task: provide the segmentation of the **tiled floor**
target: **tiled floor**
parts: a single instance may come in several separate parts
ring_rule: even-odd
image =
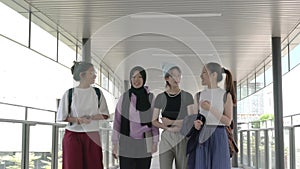
[[[158,153],[157,153],[153,154],[153,156],[151,165],[151,169],[160,169],[159,166],[159,158]],[[242,169],[240,168],[231,168],[234,169]],[[175,165],[173,168],[175,169]]]

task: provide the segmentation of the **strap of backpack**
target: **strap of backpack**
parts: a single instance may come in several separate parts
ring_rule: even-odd
[[[101,93],[99,88],[95,87],[93,87],[97,95],[98,99],[98,109],[100,107],[100,103]]]
[[[71,110],[72,96],[74,88],[70,88],[68,91],[68,115],[70,115],[71,111]]]
[[[68,116],[70,116],[71,112],[71,106],[72,100],[72,96],[74,88],[70,88],[68,91]],[[69,125],[72,125],[72,122],[69,122]]]

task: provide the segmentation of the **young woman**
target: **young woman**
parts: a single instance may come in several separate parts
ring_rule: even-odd
[[[99,120],[107,119],[109,115],[105,98],[101,91],[97,88],[90,87],[95,81],[96,76],[94,67],[91,63],[83,62],[75,62],[71,69],[74,81],[79,81],[79,85],[71,90],[67,90],[64,94],[60,102],[58,110],[57,119],[59,121],[64,121],[69,122],[66,128],[63,140],[63,169],[103,169],[102,156],[102,151],[99,132]],[[99,90],[99,93],[95,92]]]
[[[232,77],[230,71],[226,69],[221,67],[218,63],[207,63],[203,69],[201,75],[202,84],[208,87],[202,91],[201,91],[199,99],[195,99],[195,101],[198,106],[200,113],[206,117],[206,122],[204,126],[202,126],[202,121],[198,120],[194,120],[194,126],[198,131],[202,127],[199,137],[199,143],[196,148],[195,165],[194,169],[230,169],[230,157],[229,150],[228,139],[225,127],[230,125],[232,120],[232,116],[233,106],[236,102],[236,99]],[[226,74],[225,85],[225,90],[218,86],[218,82],[222,81],[223,77],[222,75],[224,73]]]
[[[141,66],[135,66],[130,72],[130,76],[131,88],[122,95],[119,100],[117,104],[115,112],[115,116],[113,128],[114,129],[112,138],[113,146],[113,154],[116,159],[119,155],[120,165],[120,169],[149,169],[151,165],[152,153],[157,152],[157,147],[159,131],[157,127],[153,126],[151,122],[152,120],[153,107],[151,106],[154,99],[153,94],[144,86],[146,82],[146,72]]]
[[[166,90],[158,95],[155,101],[154,109],[153,114],[153,120],[152,124],[157,127],[161,128],[165,131],[162,132],[160,145],[159,146],[160,156],[159,154],[160,169],[172,169],[173,163],[174,158],[175,162],[176,169],[186,169],[187,165],[186,150],[186,146],[187,141],[185,137],[179,133],[181,128],[183,119],[189,114],[193,114],[193,98],[191,94],[185,91],[181,90],[179,86],[181,79],[181,71],[179,67],[174,65],[172,66],[167,66],[163,67],[163,71],[166,84]],[[161,112],[161,123],[158,119]]]

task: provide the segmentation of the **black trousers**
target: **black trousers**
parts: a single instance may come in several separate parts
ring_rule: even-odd
[[[151,163],[151,161],[152,157],[138,158],[129,158],[127,157],[119,156],[120,164],[120,169],[150,169]]]

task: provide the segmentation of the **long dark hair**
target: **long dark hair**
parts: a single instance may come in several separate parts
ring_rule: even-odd
[[[212,62],[207,64],[206,65],[205,67],[212,73],[216,72],[217,74],[217,82],[219,82],[223,80],[222,72],[226,74],[225,83],[224,81],[225,86],[225,90],[231,94],[233,103],[235,106],[236,102],[236,97],[235,88],[233,80],[233,77],[230,71],[227,69],[223,67],[221,67],[221,65],[217,63]]]

